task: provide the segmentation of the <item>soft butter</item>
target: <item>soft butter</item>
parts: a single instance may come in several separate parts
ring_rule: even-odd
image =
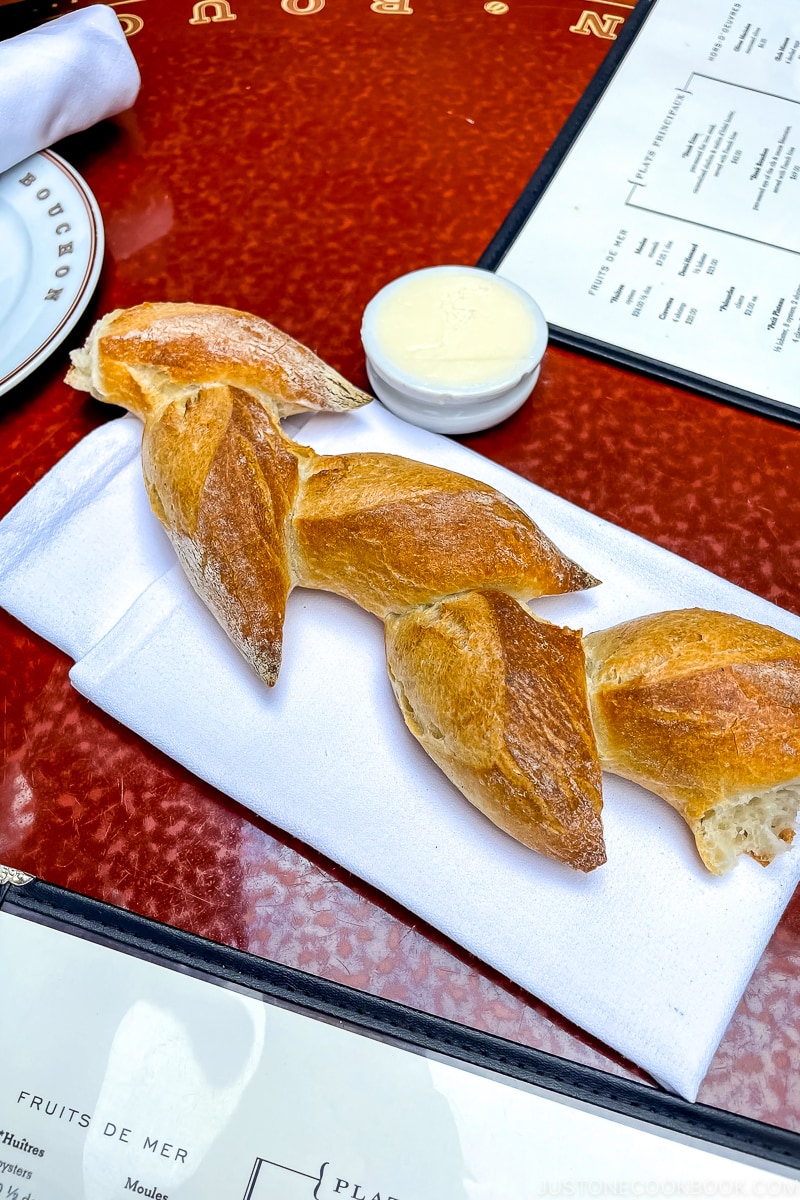
[[[386,406],[404,419],[438,432],[465,433],[492,426],[519,408],[535,385],[548,336],[546,322],[538,306],[528,294],[511,282],[477,267],[443,266],[418,270],[395,280],[378,292],[365,310],[362,329],[368,376],[376,394]]]

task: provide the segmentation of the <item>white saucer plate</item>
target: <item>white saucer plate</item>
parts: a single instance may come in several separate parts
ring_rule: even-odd
[[[96,200],[81,177],[65,160],[50,150],[33,155],[0,175],[0,395],[4,394],[35,370],[69,334],[92,297],[102,266],[105,242],[102,219]]]

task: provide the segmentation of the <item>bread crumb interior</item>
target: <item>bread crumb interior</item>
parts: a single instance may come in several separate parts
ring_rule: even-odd
[[[748,854],[764,866],[789,848],[795,834],[795,823],[800,805],[800,778],[764,792],[741,796],[732,804],[720,805],[709,811],[700,821],[696,833],[698,845],[706,865],[716,874],[724,874],[732,867],[739,855]]]

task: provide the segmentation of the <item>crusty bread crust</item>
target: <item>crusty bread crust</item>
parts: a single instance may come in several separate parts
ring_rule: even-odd
[[[294,510],[293,527],[297,581],[300,585],[338,592],[380,617],[468,589],[495,588],[523,600],[593,587],[598,580],[566,557],[518,506],[491,487],[457,473],[388,454],[364,453],[317,457],[309,460]]]
[[[606,861],[601,820],[601,771],[587,706],[584,660],[580,633],[536,619],[512,597],[496,591],[472,591],[387,617],[385,624],[386,654],[391,683],[408,728],[443,771],[492,822],[525,845],[582,871],[591,871]]]
[[[227,384],[247,391],[283,416],[309,409],[348,411],[370,402],[372,398],[347,381],[302,344],[256,315],[218,306],[167,302],[144,303],[130,309],[113,311],[97,322],[84,347],[72,353],[72,366],[66,381],[76,389],[89,391],[95,398],[124,406],[144,419],[157,414],[163,406],[176,400],[185,400],[203,385]]]
[[[800,642],[778,630],[725,613],[693,609],[647,615],[585,637],[590,707],[603,768],[643,785],[672,804],[690,826],[705,864],[716,873],[724,873],[740,853],[748,853],[762,862],[769,862],[793,837],[793,813],[786,791],[800,783]],[[754,803],[772,792],[769,805]],[[725,819],[737,809],[735,820]]]
[[[283,436],[276,418],[270,416],[250,393],[222,385],[201,390],[188,403],[174,401],[146,423],[142,448],[143,471],[152,506],[164,525],[190,582],[245,658],[268,685],[276,683],[280,667],[286,600],[293,584],[289,558],[288,534],[291,509],[297,494],[302,449]]]

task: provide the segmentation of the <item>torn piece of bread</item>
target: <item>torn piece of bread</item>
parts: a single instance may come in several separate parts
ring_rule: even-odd
[[[174,401],[184,401],[201,386],[224,384],[245,390],[282,416],[307,410],[348,411],[370,402],[373,398],[355,387],[304,345],[258,316],[230,308],[202,304],[162,302],[141,304],[128,309],[111,311],[96,323],[83,347],[72,352],[67,382],[76,389],[88,391],[97,399],[123,406],[146,420]]]
[[[800,799],[800,641],[777,630],[733,615],[696,608],[647,615],[585,637],[589,702],[603,768],[636,782],[668,801],[685,819],[694,836],[701,859],[713,874],[725,874],[744,853],[766,866],[792,842]]]
[[[601,819],[601,772],[588,709],[581,633],[539,620],[513,598],[498,591],[471,591],[387,617],[385,624],[386,657],[392,687],[408,728],[435,762],[476,808],[512,837],[535,850],[587,873],[606,861]]]

